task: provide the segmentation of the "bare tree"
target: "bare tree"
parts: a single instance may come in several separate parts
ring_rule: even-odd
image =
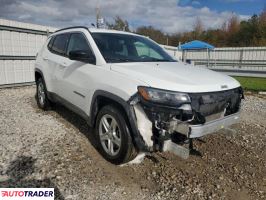
[[[265,6],[261,14],[260,15],[260,22],[265,25],[266,25],[266,3]]]
[[[201,17],[197,17],[194,24],[193,30],[194,34],[194,38],[197,39],[198,39],[204,30],[204,26],[201,19],[199,18]]]
[[[128,31],[128,32],[130,31],[128,22],[126,21],[128,20],[123,20],[121,17],[117,16],[114,19],[114,23],[108,23],[108,22],[106,23],[108,28],[111,29],[123,31]]]

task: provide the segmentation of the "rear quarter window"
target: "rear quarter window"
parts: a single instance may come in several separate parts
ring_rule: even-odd
[[[48,49],[51,50],[52,48],[52,47],[55,37],[52,37],[49,42],[48,45]]]

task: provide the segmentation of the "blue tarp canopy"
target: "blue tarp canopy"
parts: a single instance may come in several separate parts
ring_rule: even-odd
[[[191,50],[196,49],[194,50],[199,49],[214,49],[214,46],[211,45],[207,43],[201,41],[195,40],[190,42],[189,42],[182,45],[180,47],[181,50]]]

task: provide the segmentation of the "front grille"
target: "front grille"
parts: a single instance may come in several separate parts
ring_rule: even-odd
[[[225,111],[225,116],[228,115],[238,112],[240,107],[241,100],[243,97],[243,93],[241,87],[233,89],[224,91],[215,92],[203,93],[193,93],[189,94],[191,99],[191,103],[193,111],[197,114],[200,119],[201,117],[201,121],[206,121],[205,117],[215,114],[220,113]]]

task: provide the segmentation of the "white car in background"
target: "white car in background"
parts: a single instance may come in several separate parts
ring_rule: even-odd
[[[36,99],[39,107],[47,111],[54,102],[59,102],[83,117],[91,127],[95,127],[95,136],[97,140],[100,153],[109,161],[116,164],[126,163],[134,159],[139,152],[170,151],[185,158],[193,151],[192,140],[236,123],[239,117],[240,106],[243,93],[239,83],[233,78],[207,69],[199,68],[184,64],[175,60],[164,51],[160,46],[150,39],[136,34],[111,30],[91,29],[84,27],[72,27],[60,30],[50,35],[47,41],[38,54],[35,67],[35,76],[37,87]]]

